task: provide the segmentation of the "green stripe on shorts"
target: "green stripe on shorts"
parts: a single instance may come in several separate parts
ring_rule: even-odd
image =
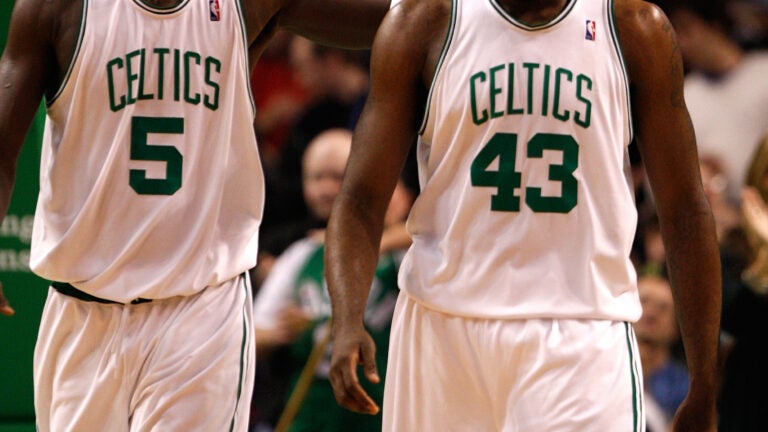
[[[633,407],[633,432],[639,432],[639,415],[640,407],[639,405],[638,378],[636,374],[634,354],[631,338],[631,329],[629,323],[625,322],[625,329],[627,345],[629,356],[631,376]]]
[[[231,432],[234,430],[235,420],[237,416],[238,409],[242,392],[244,368],[245,368],[245,349],[247,341],[247,336],[248,332],[247,325],[246,312],[245,307],[247,307],[247,300],[243,312],[243,335],[241,343],[240,357],[239,381],[235,406],[229,430]],[[247,291],[249,288],[244,275],[241,277],[243,281],[243,286]],[[246,300],[248,297],[246,294]]]

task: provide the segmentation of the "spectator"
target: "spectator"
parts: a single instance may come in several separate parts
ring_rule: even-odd
[[[639,207],[638,216],[638,224],[637,228],[634,248],[636,249],[633,261],[639,274],[660,276],[666,273],[666,254],[659,225],[658,216],[655,209],[649,205]]]
[[[310,98],[310,92],[297,76],[292,67],[289,56],[292,41],[295,36],[285,31],[278,31],[270,42],[256,64],[251,76],[251,86],[258,113],[255,120],[255,124],[260,152],[266,175],[272,175],[272,171],[278,168],[279,157],[292,125],[304,109]]]
[[[723,162],[724,173],[731,183],[727,194],[733,199],[738,199],[750,156],[754,151],[759,139],[765,134],[768,123],[768,51],[745,51],[729,36],[731,26],[727,10],[727,0],[658,0],[659,5],[665,10],[677,32],[680,50],[688,73],[685,79],[685,100],[689,110],[696,134],[700,156],[713,156]]]
[[[346,141],[347,137],[351,136],[351,132],[345,129],[333,129],[324,132],[315,139],[315,148],[314,153],[304,155],[300,189],[303,194],[303,198],[310,210],[304,219],[275,227],[263,236],[257,267],[252,272],[255,283],[260,285],[266,277],[275,259],[284,252],[287,247],[297,240],[310,236],[312,232],[323,231],[330,213],[330,207],[338,191],[349,151],[349,146]]]
[[[768,48],[768,1],[764,0],[734,0],[729,3],[728,11],[733,16],[734,22],[734,28],[733,35],[740,45],[748,49],[763,49]]]
[[[292,244],[276,261],[255,301],[255,317],[257,352],[262,363],[279,358],[288,373],[289,387],[293,387],[307,361],[313,347],[324,339],[330,314],[330,305],[323,275],[324,229],[309,231],[306,237]],[[310,144],[303,158],[303,177],[305,201],[316,220],[327,220],[333,201],[338,193],[351,143],[351,131],[336,129],[321,133]],[[327,377],[330,358],[330,346],[315,370],[315,377],[291,427],[291,431],[372,431],[381,429],[381,415],[374,417],[352,413],[336,405]],[[379,261],[366,313],[366,324],[380,345],[379,360],[385,367],[390,323],[397,294],[397,271],[400,259],[399,252],[384,252]],[[402,185],[394,193],[386,219],[387,226],[401,226],[411,204],[410,193]],[[380,402],[384,386],[380,384],[366,386]]]
[[[635,328],[640,354],[646,393],[662,409],[666,422],[671,422],[673,415],[688,392],[688,375],[685,365],[674,357],[674,349],[679,340],[679,333],[675,317],[672,291],[667,280],[658,276],[641,276],[638,281],[638,286],[643,313]]]
[[[333,128],[352,129],[367,94],[368,84],[367,51],[350,51],[321,46],[301,37],[294,37],[289,48],[290,64],[300,83],[308,90],[309,96],[306,104],[293,123],[280,152],[277,175],[267,179],[268,192],[265,204],[264,225],[268,227],[277,226],[279,231],[284,228],[285,224],[303,220],[309,213],[302,200],[301,183],[301,166],[302,156],[309,142],[321,132]],[[270,235],[266,229],[265,242],[270,243]]]
[[[768,197],[768,136],[755,152],[746,180],[747,189],[743,191],[742,210],[744,218],[743,233],[749,243],[749,253],[743,265],[735,270],[744,269],[739,279],[737,271],[724,272],[722,328],[732,342],[724,365],[722,385],[719,401],[720,432],[741,431],[768,431],[768,416],[765,411],[768,401],[768,370],[765,366],[764,354],[768,340],[768,244],[768,209],[765,202]]]
[[[727,191],[729,187],[730,180],[724,171],[721,161],[714,157],[710,156],[701,156],[699,162],[703,186],[706,195],[711,207],[715,221],[718,240],[722,242],[727,233],[740,224],[740,216],[738,202],[727,195]]]

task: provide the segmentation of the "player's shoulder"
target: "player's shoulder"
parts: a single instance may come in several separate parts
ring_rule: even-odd
[[[666,45],[675,39],[673,27],[664,13],[657,5],[643,0],[616,0],[614,4],[614,14],[616,21],[616,25],[624,54],[629,62],[633,64],[633,58],[639,62],[643,62],[643,57],[648,54],[649,50],[658,50],[659,45]]]
[[[627,32],[639,32],[645,34],[652,33],[661,29],[669,24],[667,17],[657,5],[643,0],[616,0],[614,3],[614,12],[618,28]]]
[[[442,11],[450,11],[451,5],[458,0],[392,0],[390,4],[390,9],[396,9],[400,8],[407,13],[439,13]]]
[[[452,2],[458,0],[392,0],[389,14],[391,18],[400,22],[415,23],[421,23],[420,28],[429,27],[430,24],[450,16]]]
[[[635,83],[643,81],[657,70],[677,66],[669,62],[675,62],[679,57],[679,51],[674,30],[669,20],[662,10],[656,5],[643,0],[615,0],[614,7],[614,15],[624,58],[627,64],[630,80]]]
[[[68,46],[75,44],[70,40],[77,35],[82,23],[84,0],[15,0],[9,27],[8,49],[13,49],[23,52],[39,52],[43,51],[52,52],[58,50],[66,50]]]
[[[451,2],[457,0],[394,0],[378,32],[387,44],[391,43],[410,46],[414,48],[426,48],[432,45],[435,40],[442,40],[450,20],[451,8]]]
[[[46,25],[58,25],[60,21],[70,16],[72,11],[80,12],[84,6],[84,0],[48,0],[44,1],[36,0],[15,0],[13,11],[13,16],[16,21],[23,21],[23,25],[28,25],[40,28]]]

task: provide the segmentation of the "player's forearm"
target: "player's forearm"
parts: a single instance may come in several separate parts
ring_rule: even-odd
[[[280,26],[322,44],[347,49],[367,49],[371,47],[378,27],[390,6],[390,0],[287,0],[288,5],[280,13],[279,22]],[[334,13],[328,13],[332,6]]]
[[[4,58],[0,62],[0,85],[5,86],[0,91],[0,221],[4,218],[8,209],[14,186],[17,167],[17,162],[25,136],[34,115],[34,111],[29,114],[25,112],[30,110],[28,103],[16,102],[20,97],[18,90],[9,76],[15,75]]]
[[[326,277],[332,305],[332,324],[334,328],[350,325],[361,325],[369,292],[379,255],[379,244],[383,228],[382,223],[367,210],[364,205],[350,197],[341,195],[329,221],[326,239],[325,264]]]
[[[714,226],[714,221],[706,203],[699,201],[677,206],[676,210],[679,214],[661,227],[666,249],[668,266],[675,297],[676,310],[691,378],[691,389],[695,390],[700,388],[704,391],[715,391],[717,353],[721,308],[721,276],[719,255]]]
[[[15,162],[12,163],[4,161],[3,163],[0,163],[0,221],[3,220],[7,212],[14,186],[16,166]]]
[[[0,221],[6,215],[14,187],[19,155],[29,129],[31,125],[41,99],[34,99],[35,92],[28,87],[19,85],[12,78],[20,73],[9,66],[7,61],[3,58],[0,62],[0,88]]]

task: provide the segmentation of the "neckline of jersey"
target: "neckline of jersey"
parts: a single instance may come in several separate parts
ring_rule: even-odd
[[[180,10],[186,6],[191,0],[178,0],[178,3],[176,5],[164,7],[155,6],[150,4],[145,0],[132,0],[136,5],[145,10],[152,13],[162,15],[166,15],[174,13]]]
[[[498,2],[498,0],[488,0],[492,6],[502,17],[513,25],[524,30],[531,31],[537,31],[549,28],[559,23],[568,15],[575,5],[578,0],[569,0],[565,7],[561,10],[559,14],[554,17],[550,20],[544,23],[536,25],[531,25],[515,18],[508,13]]]

